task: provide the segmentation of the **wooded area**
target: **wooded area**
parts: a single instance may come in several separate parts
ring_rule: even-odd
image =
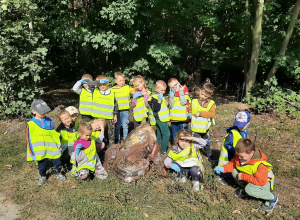
[[[28,107],[32,100],[42,94],[44,86],[65,81],[76,82],[85,72],[95,76],[102,74],[112,77],[114,72],[121,71],[125,73],[128,80],[138,74],[145,76],[149,83],[159,79],[168,80],[172,75],[184,81],[189,80],[188,85],[200,85],[207,76],[219,88],[225,88],[225,84],[234,87],[238,85],[248,92],[244,101],[254,105],[261,111],[277,110],[295,117],[299,115],[299,107],[300,69],[299,64],[300,50],[299,14],[300,0],[249,0],[241,1],[211,0],[196,0],[162,1],[152,0],[102,1],[84,0],[78,1],[2,0],[0,4],[0,100],[0,116],[28,116]]]

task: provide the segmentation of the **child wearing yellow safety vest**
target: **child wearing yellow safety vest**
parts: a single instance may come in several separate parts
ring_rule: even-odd
[[[77,108],[73,106],[69,106],[66,108],[64,109],[69,112],[70,115],[72,120],[72,125],[73,123],[77,131],[79,128],[79,112]]]
[[[59,113],[59,117],[61,121],[61,124],[57,127],[56,131],[60,133],[61,134],[62,154],[61,159],[62,163],[67,165],[68,166],[70,162],[70,156],[73,151],[73,146],[75,141],[78,139],[79,135],[73,123],[70,115],[68,111],[64,110],[63,110]]]
[[[251,196],[252,197],[264,200],[266,200],[265,204],[262,205],[262,207],[265,211],[269,211],[273,210],[278,200],[277,196],[272,192],[274,183],[274,176],[272,170],[273,168],[271,164],[267,162],[267,157],[260,149],[256,148],[254,143],[248,138],[244,138],[239,140],[236,146],[235,151],[236,151],[235,156],[230,162],[222,167],[218,166],[214,169],[216,173],[232,173],[233,177],[241,188],[235,191],[235,195],[241,197]]]
[[[175,141],[175,145],[173,145],[173,150],[170,150],[167,157],[164,162],[165,166],[176,172],[177,172],[178,176],[177,180],[181,182],[186,182],[186,177],[192,179],[193,189],[197,191],[200,189],[200,184],[199,182],[202,178],[204,173],[204,169],[201,155],[199,149],[204,147],[206,145],[206,141],[201,138],[192,137],[189,131],[185,130],[180,130],[177,134]]]
[[[168,104],[163,95],[165,94],[166,90],[166,83],[162,80],[158,80],[156,83],[155,88],[156,92],[152,93],[148,101],[149,109],[149,114],[150,124],[153,126],[157,125],[156,126],[156,133],[158,142],[161,147],[161,156],[162,156],[166,155],[170,137],[170,131],[168,125],[168,123],[170,120]]]
[[[71,172],[72,176],[83,180],[88,178],[91,174],[100,179],[105,179],[108,175],[102,165],[96,150],[98,144],[96,139],[92,135],[92,126],[82,121],[79,126],[79,133],[80,137],[74,144],[74,151],[71,157],[71,162],[73,165]]]
[[[72,89],[74,92],[80,95],[79,102],[79,110],[83,120],[88,122],[92,120],[93,119],[91,114],[93,97],[92,96],[93,93],[92,88],[89,87],[88,83],[93,81],[93,79],[91,75],[89,74],[84,74],[81,79],[82,80],[78,80],[74,85]]]
[[[109,144],[114,144],[115,134],[115,123],[117,123],[117,110],[118,106],[117,101],[116,101],[114,92],[110,89],[108,89],[109,80],[108,80],[106,76],[102,75],[99,75],[96,79],[95,83],[96,81],[97,86],[94,91],[93,94],[93,99],[92,116],[97,119],[105,119],[108,127],[106,135],[107,139],[108,137]]]
[[[192,102],[192,107],[190,108],[190,112],[188,115],[189,118],[191,118],[191,128],[194,137],[200,137],[208,141],[204,149],[207,158],[212,162],[214,161],[213,155],[212,155],[211,151],[210,142],[209,144],[210,130],[211,127],[214,123],[214,121],[216,106],[214,101],[210,99],[210,98],[214,91],[214,87],[213,84],[209,83],[205,83],[201,88],[198,93],[198,99],[193,99]]]
[[[34,100],[31,105],[32,112],[35,116],[27,124],[26,132],[27,142],[27,161],[34,161],[38,165],[40,177],[38,181],[38,185],[43,185],[47,180],[46,173],[48,166],[49,159],[51,160],[54,166],[56,174],[56,178],[60,181],[65,181],[66,177],[61,173],[61,159],[60,161],[61,154],[61,150],[60,134],[53,129],[53,124],[52,120],[46,117],[46,114],[51,111],[48,105],[42,100]]]
[[[121,141],[121,137],[120,133],[121,127],[122,125],[123,131],[123,140],[127,137],[128,133],[129,119],[130,99],[130,94],[134,94],[136,88],[132,88],[128,86],[130,85],[125,85],[125,76],[124,74],[120,72],[116,72],[115,75],[115,83],[118,84],[110,89],[115,93],[116,100],[118,105],[117,122],[115,126],[115,143],[120,143]]]
[[[133,79],[133,83],[136,89],[135,93],[133,95],[132,104],[133,108],[134,124],[134,128],[135,128],[140,125],[143,121],[147,120],[148,116],[148,100],[150,97],[151,92],[147,89],[146,83],[143,77],[139,75]]]

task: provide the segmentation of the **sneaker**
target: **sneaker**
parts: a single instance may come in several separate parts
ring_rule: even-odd
[[[212,154],[209,158],[208,156],[208,161],[212,163],[215,163],[219,161],[213,157],[213,156]]]
[[[245,190],[241,188],[237,188],[234,192],[234,194],[235,196],[243,199],[247,197],[248,195],[245,191]]]
[[[225,178],[223,178],[219,176],[218,175],[217,180],[221,183],[219,184],[226,186],[224,185],[228,185],[227,184],[224,179]]]
[[[198,191],[200,190],[200,185],[199,181],[195,180],[192,181],[193,189],[193,190]]]
[[[162,152],[161,152],[160,156],[166,156],[167,154],[168,153],[164,151]]]
[[[66,177],[62,174],[60,173],[55,175],[57,180],[60,180],[58,181],[62,182],[66,181]]]
[[[185,176],[184,176],[180,178],[179,177],[179,182],[184,183],[188,182],[187,181]]]
[[[278,198],[273,192],[272,194],[274,195],[274,199],[272,200],[266,201],[265,204],[262,205],[262,207],[265,211],[269,211],[268,212],[273,210],[278,200]]]
[[[38,180],[38,183],[36,183],[40,186],[45,184],[47,180],[47,179],[44,175],[42,178],[41,176]]]

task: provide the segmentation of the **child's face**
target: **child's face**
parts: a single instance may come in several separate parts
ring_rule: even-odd
[[[249,161],[252,157],[254,155],[254,151],[253,151],[249,154],[245,152],[239,153],[237,153],[237,154],[240,160],[240,162],[243,162],[241,163]]]
[[[135,88],[140,91],[144,89],[144,84],[140,82],[136,82],[135,84]]]
[[[108,83],[100,84],[99,83],[98,88],[102,91],[106,91],[109,83],[107,82]]]
[[[60,117],[60,119],[64,126],[68,128],[72,122],[71,116],[68,114],[62,114]]]
[[[83,86],[85,89],[89,89],[89,87],[87,83],[84,83]],[[83,78],[81,79],[85,79],[87,78]],[[92,81],[87,81],[89,82],[93,81],[91,80]]]
[[[103,130],[104,128],[104,124],[105,126],[104,121],[96,120],[92,123],[92,126],[93,130],[97,131],[98,130]]]
[[[176,80],[175,80],[169,83],[169,85],[170,89],[175,90],[173,91],[178,92],[180,87],[180,83]]]
[[[166,87],[162,86],[158,86],[155,88],[157,93],[161,94],[165,94],[166,90]]]
[[[32,112],[35,116],[36,119],[41,119],[45,117],[47,113],[41,114],[40,115],[37,111],[33,110],[32,111]]]
[[[78,114],[76,113],[71,115],[72,122],[75,122],[78,117]]]
[[[83,132],[79,132],[80,138],[86,141],[90,141],[91,136],[92,132],[91,130],[86,130],[86,128]]]
[[[201,89],[199,99],[201,100],[199,101],[204,101],[208,99],[208,98],[211,96],[207,94],[204,89]]]
[[[115,82],[118,86],[123,87],[125,84],[125,78],[121,76],[117,76],[115,79]]]
[[[178,141],[179,147],[182,149],[184,149],[189,146],[190,141],[189,140],[185,140],[180,138]]]

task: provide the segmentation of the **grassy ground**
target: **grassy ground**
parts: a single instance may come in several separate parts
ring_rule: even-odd
[[[111,175],[105,180],[78,181],[70,177],[69,172],[67,176],[68,180],[63,183],[58,182],[52,175],[43,187],[37,186],[38,170],[34,164],[26,162],[25,121],[0,121],[0,137],[1,141],[0,152],[0,182],[1,192],[6,195],[6,203],[14,202],[22,206],[20,219],[94,219],[98,218],[107,219],[247,219],[299,219],[300,215],[300,152],[298,148],[300,141],[300,120],[283,119],[279,120],[271,115],[252,115],[252,120],[248,135],[266,154],[270,163],[274,165],[275,175],[275,193],[279,196],[279,201],[274,212],[266,213],[260,209],[261,201],[257,200],[244,200],[234,197],[233,193],[235,185],[222,186],[213,176],[212,168],[208,160],[204,161],[206,172],[202,191],[193,192],[190,181],[184,184],[172,184],[173,177],[165,177],[158,171],[153,170],[149,175],[134,183],[128,184]],[[217,125],[213,128],[212,145],[213,153],[217,156],[221,148],[222,140],[226,133],[226,127],[231,125],[238,108],[236,104],[219,105],[216,120]]]

